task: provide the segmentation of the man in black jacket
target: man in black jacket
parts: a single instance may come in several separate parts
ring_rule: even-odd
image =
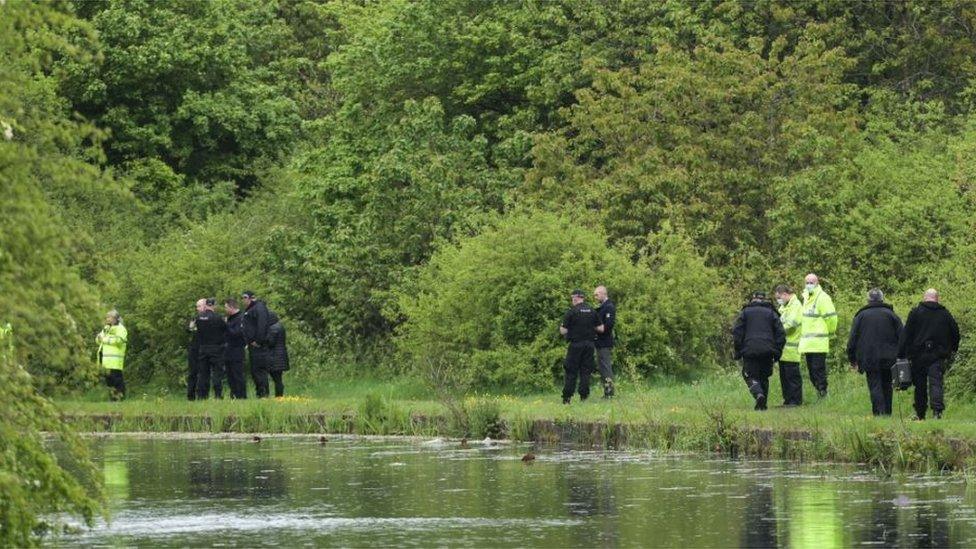
[[[226,322],[214,312],[215,299],[208,298],[197,301],[198,314],[194,320],[195,326],[195,343],[197,351],[197,369],[196,400],[208,399],[211,383],[216,398],[222,398],[224,370],[223,365],[226,328]]]
[[[786,341],[785,332],[778,314],[772,304],[767,301],[765,292],[757,291],[752,294],[752,299],[741,311],[735,322],[732,332],[736,360],[741,358],[743,363],[742,373],[750,392],[754,397],[756,410],[767,410],[767,400],[769,393],[769,378],[772,373],[773,363],[781,357]]]
[[[589,387],[590,377],[594,368],[594,341],[597,334],[603,331],[603,326],[595,309],[585,302],[585,295],[583,291],[577,289],[572,292],[571,296],[573,305],[565,314],[559,331],[569,342],[564,363],[565,376],[562,397],[563,404],[569,404],[573,393],[576,389],[577,377],[579,381],[578,390],[581,400],[586,400],[589,395]]]
[[[242,293],[242,299],[245,306],[242,321],[242,329],[249,353],[251,366],[251,372],[255,385],[257,398],[264,398],[269,396],[269,375],[273,378],[276,386],[276,396],[283,396],[282,370],[274,369],[274,346],[272,326],[279,323],[278,317],[268,309],[264,302],[257,299],[255,294],[249,290]]]
[[[880,289],[873,289],[868,292],[868,303],[858,311],[853,321],[847,346],[847,354],[851,366],[866,375],[874,415],[892,415],[892,386],[891,369],[897,357],[899,340],[902,330],[902,321],[893,310],[892,306],[884,302],[884,295]]]
[[[227,316],[226,320],[227,328],[225,340],[224,361],[231,395],[232,399],[246,399],[246,384],[244,374],[244,366],[246,342],[244,338],[242,324],[243,314],[234,298],[229,298],[224,301],[224,305]]]
[[[615,303],[609,299],[606,287],[601,285],[594,290],[594,296],[599,305],[597,309],[597,315],[604,327],[604,331],[597,334],[595,345],[597,364],[603,384],[603,399],[609,399],[614,396],[614,389],[612,363],[612,354],[614,343],[614,336],[613,329],[616,317]]]
[[[943,393],[943,375],[946,363],[951,362],[952,355],[958,351],[960,336],[958,325],[948,310],[939,303],[939,293],[934,289],[929,289],[924,293],[923,301],[910,312],[900,339],[897,357],[910,359],[912,364],[912,374],[915,391],[914,404],[918,420],[924,420],[929,401],[936,418],[940,418],[945,408]]]

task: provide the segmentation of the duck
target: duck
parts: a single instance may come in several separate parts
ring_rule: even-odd
[[[261,442],[262,438],[260,436],[254,435],[251,440],[253,440],[251,441],[257,443]]]
[[[460,448],[463,449],[467,449],[470,447],[469,446],[467,438],[463,438],[460,442]]]
[[[533,453],[529,452],[524,455],[521,459],[522,462],[526,462],[526,463],[534,461],[536,457]]]
[[[328,439],[324,436],[320,436],[318,440],[320,444],[324,444],[328,442]]]

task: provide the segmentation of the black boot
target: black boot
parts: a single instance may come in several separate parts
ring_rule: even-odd
[[[759,411],[767,409],[767,397],[763,394],[761,394],[756,397],[756,403],[754,409]]]

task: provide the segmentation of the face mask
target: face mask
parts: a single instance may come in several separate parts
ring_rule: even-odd
[[[809,284],[809,283],[805,285],[807,292],[813,292],[816,287],[816,285],[814,284]]]
[[[779,305],[782,306],[785,304],[785,300],[781,298],[777,298],[776,300]]]

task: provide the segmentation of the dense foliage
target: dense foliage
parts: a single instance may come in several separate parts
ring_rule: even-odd
[[[138,377],[176,380],[183,368],[184,322],[195,298],[255,289],[286,319],[298,348],[296,374],[333,370],[335,362],[358,355],[363,367],[402,372],[446,353],[473,384],[542,387],[558,372],[555,328],[569,288],[607,282],[620,299],[622,344],[617,357],[631,375],[687,377],[728,363],[726,329],[744,293],[818,272],[839,308],[842,333],[869,287],[882,286],[903,316],[927,286],[938,286],[966,332],[976,329],[971,297],[976,287],[969,274],[976,249],[976,10],[971,2],[788,0],[669,2],[569,0],[494,3],[471,0],[275,0],[78,1],[41,4],[6,2],[1,71],[10,85],[0,90],[0,164],[5,192],[0,280],[4,318],[22,326],[24,363],[49,386],[78,386],[91,374],[90,336],[102,307],[119,306],[132,334],[130,364]],[[955,367],[958,391],[976,391],[976,359],[968,342]],[[535,235],[532,258],[521,260],[514,233]]]
[[[89,460],[86,447],[77,435],[62,422],[60,413],[51,402],[37,392],[29,375],[17,361],[12,330],[8,324],[0,326],[0,545],[7,547],[23,547],[35,545],[44,534],[54,532],[64,518],[59,513],[77,516],[90,526],[100,509],[100,476]],[[58,459],[48,453],[48,448],[56,441],[61,449]],[[71,463],[70,473],[64,467]]]
[[[398,343],[410,363],[448,360],[463,372],[465,385],[545,388],[560,371],[565,343],[558,332],[559,313],[569,307],[568,291],[575,286],[592,288],[599,284],[608,285],[619,308],[618,348],[626,359],[621,365],[632,373],[686,375],[691,371],[714,367],[714,354],[710,352],[710,340],[719,334],[730,304],[714,285],[715,272],[704,265],[680,234],[663,236],[653,256],[634,265],[626,254],[609,248],[601,229],[564,217],[542,213],[516,213],[487,226],[479,235],[463,240],[459,246],[441,246],[413,283],[400,288],[400,311],[404,316]]]

